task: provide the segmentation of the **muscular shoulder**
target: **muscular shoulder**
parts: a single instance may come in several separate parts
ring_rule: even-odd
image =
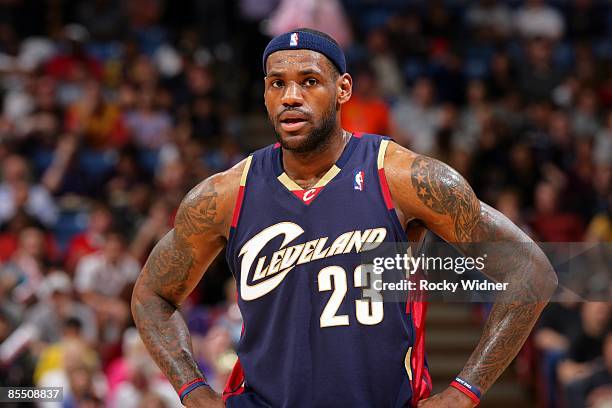
[[[227,238],[229,231],[233,211],[239,189],[240,181],[246,161],[245,159],[228,170],[215,174],[204,180],[187,193],[178,209],[175,221],[175,228],[187,236],[207,233],[212,233],[222,238]]]
[[[445,216],[455,219],[460,224],[472,225],[480,212],[480,204],[468,183],[458,172],[449,166],[435,159],[415,153],[394,143],[390,143],[386,151],[384,167],[392,197],[397,206],[404,212],[406,219],[415,218],[426,220],[432,226],[442,221]],[[457,226],[455,239],[465,238],[466,232]]]

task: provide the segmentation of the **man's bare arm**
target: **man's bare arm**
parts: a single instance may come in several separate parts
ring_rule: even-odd
[[[447,241],[455,244],[467,255],[481,256],[475,253],[476,246],[468,243],[482,243],[480,250],[486,248],[487,258],[485,273],[494,280],[509,283],[503,300],[495,303],[484,328],[480,341],[459,376],[465,380],[479,387],[483,393],[495,382],[519,351],[556,286],[556,277],[550,264],[542,252],[529,237],[498,211],[479,201],[466,181],[452,168],[434,159],[417,155],[391,142],[387,151],[385,168],[393,198],[406,221],[415,218],[421,220],[428,228]],[[513,248],[521,248],[521,253],[513,252]]]
[[[186,383],[198,377],[203,377],[192,354],[191,341],[188,329],[180,313],[177,309],[198,283],[208,267],[225,245],[243,163],[225,172],[214,176],[202,182],[186,195],[177,212],[174,228],[163,237],[152,251],[135,285],[132,300],[132,311],[136,325],[149,352],[176,390]]]

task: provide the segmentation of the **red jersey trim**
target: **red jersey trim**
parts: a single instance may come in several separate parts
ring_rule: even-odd
[[[231,227],[236,229],[241,209],[244,197],[244,191],[248,174],[252,159],[252,156],[249,156],[246,160],[245,166],[243,170],[240,182],[240,185],[233,213]]]

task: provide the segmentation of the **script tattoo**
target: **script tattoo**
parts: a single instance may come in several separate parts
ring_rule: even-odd
[[[470,187],[458,173],[448,166],[434,159],[422,156],[418,156],[414,161],[411,168],[412,187],[416,190],[417,196],[425,205],[437,213],[450,216],[453,221],[456,238],[459,242],[468,240],[472,230],[478,221],[479,203]]]
[[[198,254],[194,245],[190,240],[193,236],[205,233],[222,224],[223,220],[217,215],[217,193],[212,182],[205,182],[189,193],[182,202],[176,216],[174,229],[164,236],[151,252],[135,287],[132,303],[132,312],[143,341],[154,360],[176,389],[188,381],[202,376],[192,355],[189,331],[176,305],[188,292],[187,280],[198,264],[197,259]]]

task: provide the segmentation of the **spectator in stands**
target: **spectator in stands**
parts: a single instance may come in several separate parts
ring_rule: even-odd
[[[435,92],[434,85],[430,79],[422,77],[416,80],[413,86],[409,97],[403,97],[394,106],[392,112],[392,120],[394,128],[392,133],[399,142],[405,144],[418,153],[427,154],[431,152],[435,145],[435,136],[439,126],[440,116],[439,108],[434,104]]]
[[[41,284],[39,297],[43,300],[28,311],[24,320],[26,324],[31,324],[39,329],[39,342],[44,344],[59,342],[62,336],[62,326],[64,322],[75,318],[79,324],[79,329],[83,339],[90,345],[95,346],[98,338],[96,322],[96,317],[92,310],[72,297],[72,283],[68,275],[61,271],[54,271],[47,276]]]
[[[501,51],[492,55],[490,70],[487,80],[487,92],[493,100],[498,100],[507,95],[515,88],[515,78],[516,74],[511,63],[509,55],[505,52]]]
[[[120,110],[115,104],[108,103],[102,94],[101,84],[94,80],[89,80],[86,84],[83,94],[67,110],[65,122],[65,126],[68,131],[79,135],[83,138],[87,147],[97,150],[117,149],[127,142],[127,133]]]
[[[28,112],[21,117],[13,117],[16,136],[13,140],[20,148],[20,150],[36,158],[35,155],[40,154],[42,149],[52,149],[55,143],[57,135],[62,130],[63,116],[63,109],[59,105],[56,99],[57,82],[48,76],[45,76],[34,79],[25,79],[26,83],[23,87],[25,91],[30,89],[32,99],[30,103],[31,107]],[[16,108],[9,106],[5,106],[7,110]],[[30,86],[27,85],[30,80],[32,82]]]
[[[512,28],[511,24],[512,22],[510,9],[505,5],[503,1],[491,0],[481,0],[472,3],[467,10],[465,16],[468,26],[474,30],[477,36],[481,38],[502,39],[506,38],[511,32]]]
[[[579,217],[575,214],[564,211],[560,208],[559,193],[559,189],[549,182],[540,182],[535,191],[535,211],[531,223],[533,229],[536,235],[541,241],[556,242],[576,242],[582,240],[584,232],[584,227]]]
[[[580,313],[580,306],[576,301],[564,300],[559,302],[551,303],[545,308],[534,332],[534,342],[537,349],[541,354],[540,361],[543,388],[537,391],[546,399],[546,406],[553,408],[558,406],[558,382],[557,371],[559,363],[566,359],[571,340],[580,329],[581,324]],[[568,297],[571,293],[563,293],[560,297]]]
[[[605,337],[610,327],[610,304],[605,302],[586,302],[581,305],[580,317],[581,316],[581,328],[575,332],[570,341],[567,353],[567,359],[562,362],[558,368],[558,374],[560,382],[565,386],[571,387],[570,384],[574,383],[591,375],[595,372],[598,360],[602,354],[602,348]]]
[[[79,407],[91,401],[97,402],[102,401],[102,397],[106,391],[106,380],[100,369],[100,363],[95,349],[89,347],[81,338],[79,321],[75,319],[68,319],[64,324],[64,335],[60,341],[46,348],[43,352],[38,362],[34,377],[35,384],[42,387],[63,387],[63,406],[70,407]]]
[[[127,252],[123,235],[110,230],[106,235],[103,249],[98,252],[85,256],[78,262],[75,277],[75,287],[82,301],[95,311],[99,325],[100,335],[100,341],[107,343],[117,342],[120,338],[121,333],[129,319],[129,300],[132,286],[140,271],[140,264]]]
[[[124,332],[122,344],[122,357],[113,361],[106,371],[109,389],[106,400],[108,408],[125,408],[145,406],[145,401],[152,399],[166,407],[182,407],[180,401],[172,386],[159,370],[149,355],[137,332],[133,327]]]
[[[64,27],[62,31],[63,42],[60,53],[47,62],[45,68],[45,72],[55,78],[64,81],[71,81],[82,75],[81,72],[85,72],[87,76],[92,76],[99,80],[102,76],[102,68],[100,62],[88,54],[85,45],[90,35],[84,27],[76,24],[69,24]]]
[[[17,249],[8,262],[0,272],[3,285],[11,294],[11,298],[16,302],[23,305],[28,305],[37,301],[40,288],[48,267],[48,259],[45,252],[45,238],[42,231],[32,226],[21,231]]]
[[[171,130],[172,122],[168,113],[163,111],[158,110],[154,99],[156,90],[151,87],[143,87],[139,92],[137,98],[137,105],[136,109],[127,113],[124,120],[129,131],[131,140],[138,148],[146,150],[156,150],[162,147],[169,139]]]
[[[161,198],[162,196],[170,207],[176,209],[178,206],[188,186],[186,176],[187,171],[183,162],[179,160],[173,159],[161,163],[160,167],[156,176],[156,186]]]
[[[594,137],[599,132],[601,125],[598,116],[598,105],[597,96],[594,90],[586,88],[580,91],[577,97],[576,105],[572,119],[572,127],[577,136],[583,139],[588,139]]]
[[[25,213],[32,217],[46,227],[52,227],[56,222],[58,215],[58,209],[52,197],[44,186],[40,184],[32,183],[28,180],[29,174],[28,164],[24,158],[18,155],[10,155],[3,160],[2,171],[2,183],[0,183],[0,223],[5,223],[15,215],[19,209],[23,209]]]
[[[41,178],[42,184],[46,187],[48,191],[55,194],[59,191],[65,192],[70,190],[70,183],[67,176],[69,174],[70,168],[78,148],[78,140],[76,136],[72,135],[64,135],[59,138],[56,144],[51,161]]]
[[[544,161],[548,161],[553,164],[561,171],[568,171],[571,167],[573,163],[575,153],[573,147],[574,135],[572,131],[570,120],[566,112],[560,110],[552,113],[548,124],[547,139],[540,142],[544,144],[540,157]]]
[[[7,347],[7,343],[11,341],[9,336],[13,336],[18,331],[14,330],[16,323],[12,317],[0,308],[0,386],[8,387],[27,386],[31,386],[36,362],[36,357],[26,349],[24,350],[8,350],[12,347]]]
[[[582,380],[577,381],[569,387],[567,392],[568,408],[588,407],[603,408],[612,405],[612,332],[609,328],[604,338],[602,350],[603,360],[597,362],[592,373],[587,377]]]
[[[392,47],[389,41],[389,37],[386,29],[380,28],[381,29],[372,30],[368,36],[367,41],[367,46],[371,57],[370,62],[382,95],[387,98],[398,97],[404,90],[404,82],[396,56],[393,52]]]
[[[480,80],[473,80],[468,82],[466,93],[467,104],[461,111],[459,122],[459,127],[455,133],[453,141],[457,147],[469,152],[473,151],[482,132],[484,126],[486,126],[486,122],[491,120],[492,111],[487,99],[487,90],[484,82]]]
[[[389,108],[387,104],[381,97],[374,73],[369,66],[362,66],[355,73],[355,86],[351,98],[342,108],[342,122],[344,127],[348,130],[379,134],[387,134],[389,130]]]
[[[89,218],[86,230],[73,236],[68,246],[65,257],[65,263],[66,269],[69,273],[73,273],[78,263],[83,256],[91,254],[102,249],[104,245],[104,240],[105,236],[112,224],[112,215],[109,207],[100,201],[92,205],[89,214]]]
[[[514,16],[514,22],[517,32],[524,37],[543,37],[554,40],[559,39],[563,36],[565,29],[565,23],[563,17],[559,11],[552,7],[546,4],[546,0],[526,0],[524,5],[517,10]]]
[[[563,78],[563,73],[560,68],[554,65],[552,59],[552,54],[554,43],[545,38],[540,37],[536,37],[526,41],[526,53],[527,63],[518,64],[518,82],[519,88],[525,99],[529,101],[545,101],[550,99],[552,91],[560,84]]]
[[[521,201],[519,193],[513,189],[508,189],[501,192],[498,197],[495,208],[505,215],[509,219],[526,233],[531,236],[534,235],[532,231],[524,217],[524,215],[521,210]]]
[[[94,0],[96,1],[79,3],[77,10],[77,18],[84,26],[91,35],[92,39],[102,42],[110,41],[119,38],[123,33],[123,28],[125,23],[121,5],[118,1],[114,0]]]
[[[130,252],[134,258],[142,262],[146,261],[146,258],[156,243],[170,230],[171,226],[170,222],[171,218],[170,210],[164,199],[158,199],[151,206],[147,217],[138,229],[134,238],[130,244]]]

